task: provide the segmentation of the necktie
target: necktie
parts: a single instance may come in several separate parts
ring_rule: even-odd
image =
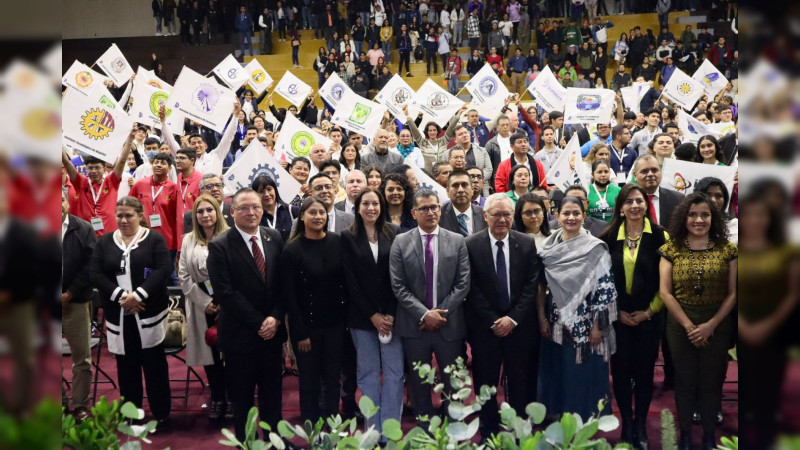
[[[467,218],[466,214],[462,214],[464,213],[458,215],[459,231],[464,237],[468,237],[469,233],[468,231]]]
[[[257,243],[258,238],[255,235],[250,238],[253,256],[258,269],[263,279],[265,275],[265,261],[264,256],[262,252]]]
[[[504,248],[504,241],[496,241],[497,251],[496,264],[497,286],[500,303],[503,310],[508,310],[510,307],[510,301],[508,289],[507,275],[507,271],[503,246]]]
[[[434,267],[434,255],[432,241],[434,234],[427,234],[426,236],[425,261],[426,291],[426,306],[429,310],[433,308],[434,300],[433,298],[434,294],[434,281],[433,277]]]
[[[658,219],[656,213],[655,207],[653,203],[654,194],[649,194],[648,197],[650,205],[650,215],[653,223],[658,224]]]

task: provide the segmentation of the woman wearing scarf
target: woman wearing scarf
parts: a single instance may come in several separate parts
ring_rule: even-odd
[[[616,290],[607,245],[584,230],[582,225],[586,215],[582,201],[573,197],[567,197],[562,200],[557,217],[562,227],[548,237],[539,253],[544,265],[548,294],[544,296],[544,287],[539,289],[539,320],[543,337],[540,364],[548,369],[540,372],[538,394],[538,401],[545,405],[549,414],[559,418],[564,411],[578,413],[585,421],[597,411],[598,401],[609,396],[608,361],[616,349],[616,340],[612,322],[617,320]],[[605,411],[611,412],[607,404]]]

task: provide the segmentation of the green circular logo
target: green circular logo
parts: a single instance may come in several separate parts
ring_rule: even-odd
[[[294,135],[291,140],[291,149],[297,156],[306,157],[310,154],[311,148],[314,145],[315,141],[312,135],[307,132],[303,131]]]
[[[166,104],[168,98],[168,94],[163,91],[157,91],[151,96],[149,104],[151,112],[154,116],[158,116],[160,106]],[[171,109],[165,107],[165,113],[168,117],[171,113]]]

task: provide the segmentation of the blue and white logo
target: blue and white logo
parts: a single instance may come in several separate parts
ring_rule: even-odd
[[[498,90],[497,83],[495,79],[491,77],[484,77],[479,83],[479,91],[482,95],[486,97],[490,97],[494,95]]]
[[[341,100],[342,97],[345,91],[345,87],[341,84],[340,83],[336,83],[331,89],[331,96],[338,101]]]

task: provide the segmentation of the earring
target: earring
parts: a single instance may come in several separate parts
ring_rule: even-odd
[[[624,217],[624,213],[622,212],[620,212],[620,217]]]

